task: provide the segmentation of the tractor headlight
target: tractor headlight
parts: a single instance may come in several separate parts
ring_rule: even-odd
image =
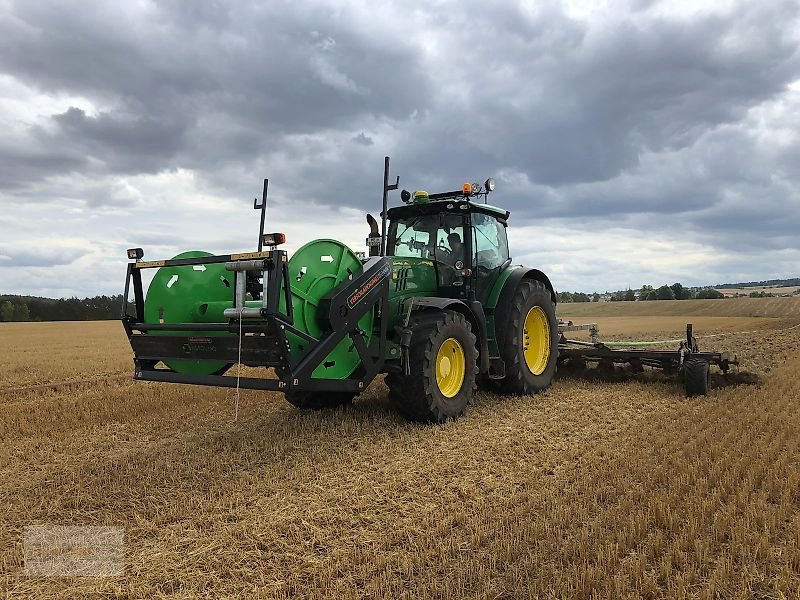
[[[488,178],[485,182],[485,187],[486,191],[490,192],[494,191],[495,187],[495,180],[492,178]]]
[[[144,253],[142,248],[134,248],[130,249],[127,249],[127,257],[132,260],[139,260],[143,257]]]

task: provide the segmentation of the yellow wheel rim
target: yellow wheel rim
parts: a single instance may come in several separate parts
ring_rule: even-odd
[[[526,365],[532,374],[539,375],[543,373],[549,361],[551,349],[550,347],[551,339],[550,325],[547,315],[541,307],[535,306],[528,311],[524,321],[523,332],[523,351]]]
[[[448,338],[441,345],[437,353],[436,360],[436,377],[437,385],[441,393],[447,398],[451,398],[459,392],[463,384],[466,367],[465,357],[462,345],[454,338]]]

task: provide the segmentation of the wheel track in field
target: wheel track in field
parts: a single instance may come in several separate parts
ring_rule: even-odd
[[[113,373],[110,374],[78,379],[73,379],[34,385],[13,387],[4,387],[0,388],[0,396],[23,394],[33,392],[52,391],[56,392],[65,391],[88,384],[99,383],[103,382],[111,385],[125,382],[132,379],[130,374],[125,374]]]

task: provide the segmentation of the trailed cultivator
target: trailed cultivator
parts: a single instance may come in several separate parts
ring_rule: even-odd
[[[282,391],[290,403],[301,408],[326,408],[348,403],[380,373],[385,373],[392,401],[400,412],[413,420],[442,421],[462,415],[472,398],[478,379],[493,382],[500,391],[526,395],[546,389],[553,379],[559,354],[559,329],[555,314],[556,293],[548,277],[540,270],[512,265],[505,233],[510,212],[486,203],[495,181],[467,184],[458,190],[435,194],[401,191],[402,205],[388,209],[387,196],[400,183],[389,184],[389,158],[385,162],[381,225],[369,214],[368,256],[360,256],[338,241],[327,239],[313,240],[290,255],[279,247],[286,241],[282,233],[264,233],[268,183],[254,207],[262,212],[257,251],[218,255],[197,251],[185,252],[169,260],[144,261],[142,248],[129,249],[122,321],[134,352],[135,378],[141,380]],[[225,375],[234,364],[272,368],[275,372],[262,377]],[[143,273],[157,269],[146,291]]]
[[[709,389],[711,365],[717,366],[721,372],[727,374],[731,366],[739,364],[738,358],[726,352],[701,352],[693,332],[692,324],[686,325],[686,338],[682,340],[671,340],[678,343],[678,348],[674,350],[658,350],[647,347],[654,342],[599,342],[598,337],[599,330],[596,324],[575,325],[558,321],[561,335],[559,342],[559,363],[577,363],[582,366],[592,362],[597,363],[600,370],[612,368],[617,364],[629,365],[633,372],[641,372],[647,367],[662,370],[667,373],[681,375],[687,396],[706,395]],[[590,330],[591,342],[566,338],[565,333],[583,329]],[[621,348],[613,346],[626,346]]]

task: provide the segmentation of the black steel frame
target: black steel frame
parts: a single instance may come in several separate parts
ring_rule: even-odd
[[[687,323],[686,340],[681,342],[678,350],[653,350],[632,348],[628,349],[611,348],[600,342],[594,343],[566,339],[562,333],[559,343],[559,361],[571,359],[578,359],[595,362],[629,363],[633,365],[650,367],[667,370],[680,370],[688,357],[696,358],[717,366],[726,373],[732,365],[738,365],[738,358],[726,352],[700,352],[693,334],[693,326]]]
[[[372,257],[356,277],[335,289],[322,300],[325,335],[317,339],[294,326],[286,251],[272,249],[267,251],[186,259],[128,263],[122,314],[122,322],[134,353],[135,370],[134,378],[140,380],[281,391],[340,391],[357,392],[363,390],[382,369],[384,364],[388,315],[384,314],[388,305],[388,287],[391,276],[391,258]],[[141,270],[166,266],[184,266],[230,262],[239,260],[262,260],[266,279],[266,302],[259,319],[232,320],[222,323],[146,323],[144,317],[144,295]],[[205,375],[179,373],[157,366],[161,361],[180,359],[237,363],[241,344],[241,364],[275,368],[278,379],[244,377],[236,378],[219,374]],[[342,380],[312,378],[312,373],[325,359],[330,351],[347,335],[351,338],[362,362],[353,377]],[[366,343],[366,332],[359,330],[358,321],[369,311],[374,311],[377,319],[371,346]],[[287,332],[303,338],[308,344],[296,361],[291,358]],[[234,271],[234,284],[231,289],[233,307],[237,277],[246,277],[246,271]],[[127,300],[133,288],[134,314],[129,314]],[[287,313],[280,312],[281,295],[285,302]],[[147,335],[156,331],[171,332],[164,335]],[[236,335],[218,336],[210,333],[227,333]]]

